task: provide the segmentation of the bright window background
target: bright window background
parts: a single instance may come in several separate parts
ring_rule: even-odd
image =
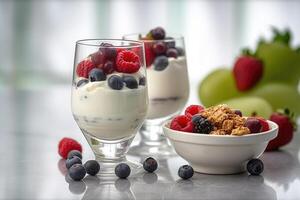
[[[159,25],[164,27],[169,32],[176,32],[185,35],[191,84],[195,86],[209,71],[221,65],[230,66],[242,46],[253,46],[260,35],[270,36],[270,26],[274,25],[280,28],[289,27],[293,30],[295,38],[294,42],[299,44],[300,36],[300,1],[200,1],[194,0],[186,1],[174,0],[164,1],[156,0],[152,1],[148,0],[105,0],[95,1],[91,0],[79,1],[43,0],[5,1],[0,1],[0,71],[1,85],[12,85],[29,88],[52,84],[70,84],[75,41],[84,38],[120,38],[123,34],[144,31]]]

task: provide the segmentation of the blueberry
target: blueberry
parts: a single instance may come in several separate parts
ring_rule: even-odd
[[[139,85],[141,85],[145,86],[146,82],[146,78],[144,77],[140,77],[139,81]]]
[[[123,78],[123,82],[127,85],[125,86],[131,89],[133,89],[138,88],[138,84],[136,79],[135,78],[135,77],[127,75],[124,75]]]
[[[108,61],[107,60],[103,66],[103,68],[102,68],[105,74],[111,74],[115,69],[115,63],[109,60]]]
[[[188,179],[192,177],[194,173],[194,171],[192,167],[188,165],[184,165],[180,167],[178,171],[178,176],[182,178],[183,179]]]
[[[158,166],[157,162],[154,158],[150,157],[146,159],[143,163],[143,168],[147,171],[151,173],[155,171],[156,170]]]
[[[167,49],[167,47],[165,43],[160,41],[161,42],[158,42],[154,43],[153,48],[152,46],[153,51],[156,55],[160,55],[165,53]]]
[[[242,116],[242,112],[239,110],[235,110],[234,113],[240,116],[241,118]]]
[[[86,84],[89,82],[88,79],[82,79],[78,81],[76,85],[77,88]]]
[[[88,174],[92,176],[94,176],[99,172],[100,168],[100,167],[99,163],[95,160],[91,160],[87,161],[84,165],[87,175]]]
[[[75,156],[80,157],[78,158],[82,159],[82,155],[80,151],[76,150],[71,150],[68,154],[67,158],[69,159]]]
[[[110,76],[108,80],[108,84],[112,89],[116,90],[120,90],[122,89],[124,84],[123,81],[121,77],[116,75],[111,75],[113,76]]]
[[[69,170],[69,176],[75,181],[79,181],[83,179],[86,174],[86,170],[85,169],[82,165],[83,164],[75,164],[71,166]]]
[[[154,69],[158,71],[162,71],[163,70],[167,67],[169,63],[168,62],[168,58],[165,56],[159,56],[155,58],[154,63]]]
[[[263,162],[259,159],[251,159],[247,164],[247,171],[252,175],[259,175],[263,172],[264,168],[264,166]]]
[[[174,38],[170,37],[165,37],[166,43],[167,48],[175,48],[175,42]]]
[[[184,52],[183,48],[179,47],[176,47],[176,48],[178,52],[178,56],[184,56],[185,52]]]
[[[156,28],[155,28],[151,30],[151,34],[153,38],[153,39],[157,40],[161,40],[165,38],[165,31],[162,27],[158,27]]]
[[[73,157],[66,160],[66,166],[68,169],[75,164],[82,164],[82,162],[80,158],[76,156],[73,156]]]
[[[102,81],[106,80],[106,76],[102,69],[96,68],[92,69],[89,73],[89,79],[91,82],[98,81]]]
[[[115,173],[118,177],[123,179],[128,177],[130,174],[131,170],[129,166],[125,163],[122,163],[118,164],[115,168]]]
[[[259,120],[255,118],[247,118],[246,123],[245,121],[245,126],[249,129],[251,133],[257,133],[261,132],[262,128],[262,126]]]
[[[169,48],[166,53],[167,57],[171,57],[176,58],[178,57],[178,53],[177,49],[173,48]]]

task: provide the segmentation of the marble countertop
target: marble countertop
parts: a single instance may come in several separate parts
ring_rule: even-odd
[[[115,178],[97,178],[88,176],[81,182],[67,182],[65,178],[64,160],[61,160],[57,153],[57,145],[59,140],[65,136],[73,137],[82,143],[84,150],[83,156],[84,160],[93,159],[93,155],[88,145],[72,117],[70,107],[70,87],[60,87],[51,87],[46,90],[41,89],[29,90],[22,90],[2,89],[0,101],[1,105],[0,126],[1,133],[0,148],[0,199],[300,199],[300,151],[299,132],[295,134],[294,141],[280,151],[263,154],[262,159],[265,165],[265,170],[261,176],[249,176],[245,173],[236,175],[208,175],[196,173],[191,180],[183,181],[177,175],[177,169],[187,162],[177,156],[159,160],[159,170],[154,174],[143,173],[138,176],[123,180]],[[132,159],[140,161],[140,157],[128,156]],[[135,142],[139,140],[137,136]]]

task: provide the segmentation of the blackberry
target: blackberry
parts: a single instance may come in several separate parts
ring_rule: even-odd
[[[208,134],[213,130],[213,126],[211,122],[205,118],[200,115],[196,115],[194,116],[193,116],[192,120],[194,127],[193,132],[198,133],[204,134]]]

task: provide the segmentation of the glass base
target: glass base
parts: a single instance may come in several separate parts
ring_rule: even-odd
[[[115,176],[115,167],[120,163],[125,163],[129,165],[131,169],[130,177],[140,173],[142,170],[142,164],[135,162],[127,160],[125,155],[127,153],[131,143],[134,138],[134,135],[127,138],[123,138],[119,140],[112,140],[114,141],[106,140],[102,140],[95,137],[83,130],[82,131],[90,146],[92,150],[95,155],[95,159],[99,162],[100,166],[100,170],[98,174],[98,176]]]

